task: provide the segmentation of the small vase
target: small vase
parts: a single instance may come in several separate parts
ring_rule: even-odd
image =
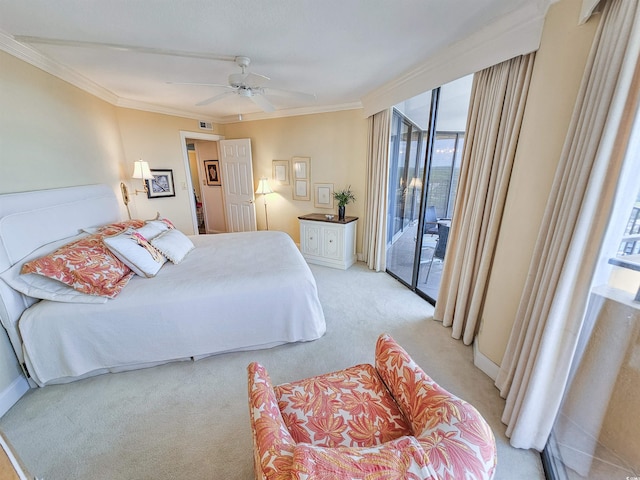
[[[345,219],[345,206],[338,206],[338,219],[342,221],[343,220]]]

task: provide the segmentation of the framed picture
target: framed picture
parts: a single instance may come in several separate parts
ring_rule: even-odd
[[[310,200],[310,158],[306,157],[293,157],[292,164],[292,175],[294,183],[293,196],[293,200]]]
[[[150,169],[151,172],[154,178],[146,180],[147,186],[147,198],[175,197],[175,192],[173,174],[171,169]]]
[[[273,180],[277,183],[281,185],[290,185],[289,166],[289,160],[273,160],[272,164],[273,172]]]
[[[334,188],[333,184],[319,183],[314,185],[314,206],[317,208],[324,208],[333,209],[334,205],[334,199],[333,194]]]
[[[206,184],[209,186],[221,186],[220,173],[219,160],[206,160],[204,161],[206,180]]]
[[[296,180],[294,185],[293,198],[295,200],[310,200],[309,187],[309,182],[306,180]]]

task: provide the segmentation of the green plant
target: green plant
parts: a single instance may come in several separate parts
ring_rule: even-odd
[[[342,207],[352,202],[355,202],[356,198],[351,189],[351,185],[345,189],[338,191],[334,191],[334,199],[338,202],[338,206]]]

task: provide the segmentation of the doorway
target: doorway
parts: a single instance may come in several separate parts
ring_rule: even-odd
[[[251,144],[249,139],[226,140],[221,136],[217,135],[180,131],[188,189],[194,193],[189,198],[193,228],[193,232],[211,234],[228,232],[251,231],[256,230],[253,173],[251,153]],[[209,174],[213,165],[216,174],[214,179]]]
[[[470,75],[408,100],[395,106],[392,120],[390,146],[387,248],[387,272],[435,305],[439,290],[450,226],[454,211],[454,202],[460,171],[468,107],[470,99],[473,76]]]
[[[226,232],[226,223],[224,213],[224,202],[221,191],[221,187],[212,187],[206,185],[204,170],[204,160],[209,160],[208,156],[218,159],[218,140],[224,140],[224,136],[193,132],[181,131],[180,135],[188,187],[193,194],[189,196],[190,208],[194,233],[200,234],[205,233],[219,233]]]

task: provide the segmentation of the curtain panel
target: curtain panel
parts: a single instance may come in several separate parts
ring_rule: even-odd
[[[363,248],[364,260],[370,269],[377,271],[386,271],[386,223],[388,186],[390,127],[392,114],[390,108],[368,117],[368,142],[366,175],[365,210],[363,242]]]
[[[476,334],[480,312],[490,272],[501,222],[534,63],[535,53],[517,57],[477,73],[474,78],[463,152],[462,169],[454,209],[454,214],[434,318],[442,321],[444,326],[451,326],[453,338],[462,338],[465,344],[471,344]]]
[[[640,84],[638,57],[640,53],[640,15],[637,1],[610,0],[605,3],[602,16],[589,58],[543,220],[513,328],[496,382],[506,402],[502,420],[506,425],[512,446],[542,450],[546,444],[563,397],[582,324],[596,264],[611,212],[621,169],[638,103]]]

